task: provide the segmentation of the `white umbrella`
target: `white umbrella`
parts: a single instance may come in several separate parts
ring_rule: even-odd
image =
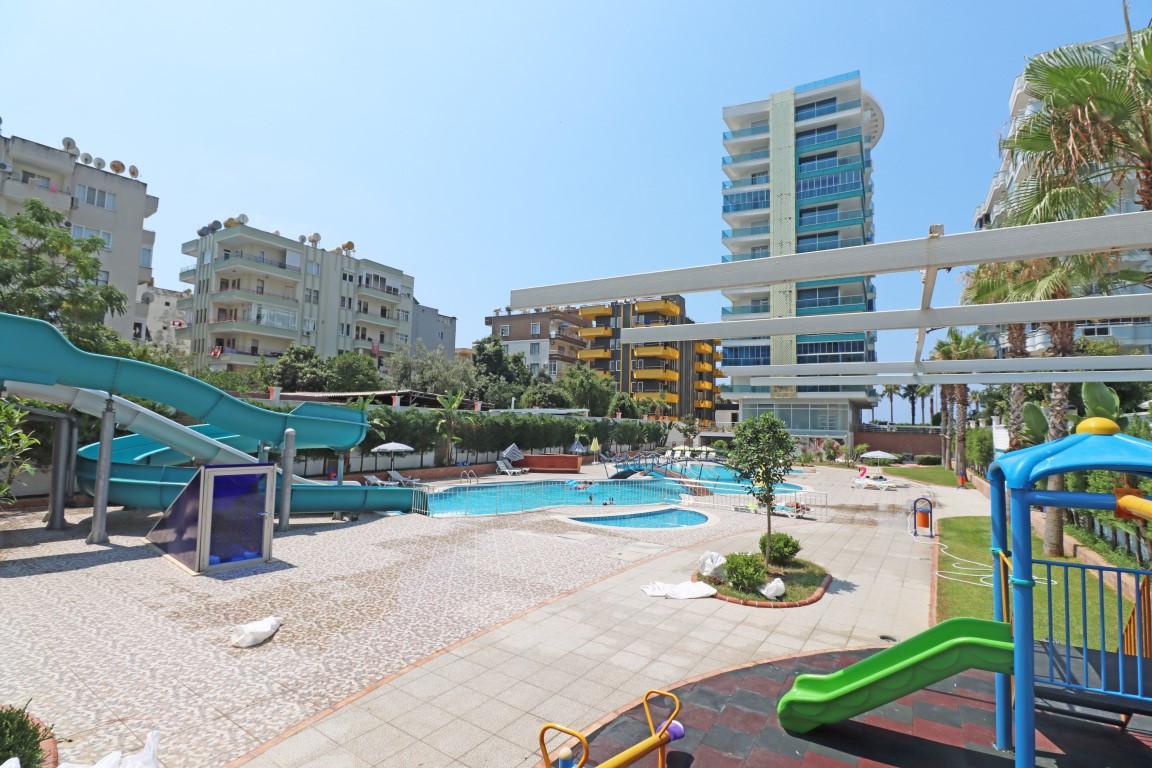
[[[414,451],[414,448],[405,444],[397,442],[387,442],[372,448],[370,452],[375,454],[384,453],[390,454],[391,459],[390,466],[390,470],[394,469],[395,454],[400,453],[408,453]]]
[[[861,454],[860,458],[864,459],[885,460],[895,461],[899,458],[898,456],[881,450],[876,450],[870,451]]]
[[[501,457],[510,461],[518,461],[524,459],[524,454],[515,443],[514,443],[509,446],[501,453]]]
[[[585,453],[586,449],[584,445],[578,440],[576,440],[569,449],[571,453],[580,455]]]

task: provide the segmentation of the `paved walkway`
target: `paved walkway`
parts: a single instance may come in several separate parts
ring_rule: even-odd
[[[539,762],[535,746],[539,725],[550,720],[582,729],[641,696],[645,690],[750,661],[808,651],[884,642],[884,637],[904,638],[927,627],[930,580],[930,546],[910,538],[899,525],[852,525],[776,519],[776,528],[794,533],[804,544],[803,556],[824,564],[837,578],[825,599],[809,607],[783,610],[745,608],[716,600],[674,601],[645,597],[639,586],[655,580],[678,581],[689,576],[699,555],[698,548],[679,551],[640,565],[531,612],[419,665],[270,747],[245,764],[251,768],[291,768],[320,765],[449,768],[523,768]],[[746,535],[709,545],[722,551],[748,547]]]

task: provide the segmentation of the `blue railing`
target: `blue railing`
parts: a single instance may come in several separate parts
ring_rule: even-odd
[[[863,219],[865,215],[870,215],[872,212],[859,209],[842,210],[812,213],[801,213],[797,222],[797,227],[804,227],[845,222],[855,222]]]
[[[770,125],[764,124],[736,130],[732,131],[727,131],[723,133],[723,140],[729,140],[762,135],[770,133]]]
[[[859,69],[797,86],[793,90],[794,93],[803,93],[830,85],[855,79],[859,79],[860,75]]]
[[[731,262],[747,260],[751,259],[768,258],[772,254],[766,253],[756,253],[751,252],[747,253],[726,254],[722,256],[722,262],[726,263]]]
[[[770,200],[763,200],[761,201],[756,201],[736,203],[726,203],[722,205],[722,213],[729,213],[750,210],[766,210],[770,208]]]
[[[727,190],[755,186],[767,185],[770,181],[769,176],[765,175],[762,177],[750,177],[732,180],[727,180],[722,183],[722,189]]]
[[[803,159],[798,163],[797,170],[798,179],[822,175],[827,172],[848,168],[856,168],[871,167],[870,157],[860,154],[853,154],[818,160]]]
[[[801,299],[797,301],[797,308],[801,309],[838,306],[846,304],[862,304],[865,299],[864,295],[842,295],[837,297],[833,297],[810,299]]]
[[[770,150],[760,150],[752,152],[723,157],[722,164],[727,165],[745,162],[755,160],[760,160],[769,159],[770,154]]]
[[[1148,580],[1152,571],[1058,561],[1034,560],[1032,571],[1037,584],[1033,610],[1038,614],[1035,639],[1039,650],[1046,654],[1046,662],[1037,663],[1035,681],[1039,683],[1140,700],[1152,700],[1152,667],[1146,657],[1152,656],[1146,637],[1148,630]],[[1144,610],[1134,610],[1137,605],[1144,605]]]
[[[770,234],[770,225],[759,226],[726,230],[722,231],[722,238],[726,239]]]
[[[734,306],[722,308],[722,315],[764,314],[768,313],[770,310],[767,304],[755,306]]]
[[[857,237],[855,238],[842,238],[836,241],[828,241],[806,242],[798,243],[796,253],[803,253],[862,245],[865,243],[864,238]]]
[[[856,99],[823,106],[807,105],[796,108],[795,115],[795,122],[799,122],[834,113],[860,107],[861,101]]]
[[[861,127],[853,128],[836,131],[827,131],[798,138],[795,143],[797,149],[821,144],[847,138],[859,137],[861,134]]]
[[[846,193],[864,193],[865,189],[864,185],[858,181],[848,183],[829,185],[798,191],[796,195],[798,200],[808,200]]]

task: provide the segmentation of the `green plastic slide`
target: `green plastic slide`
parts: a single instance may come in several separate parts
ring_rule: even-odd
[[[791,688],[778,702],[779,723],[791,733],[806,733],[821,725],[843,721],[883,705],[970,668],[1010,674],[1013,667],[1013,648],[1011,627],[1007,623],[971,618],[958,618],[948,620],[848,667],[827,675],[799,675]]]

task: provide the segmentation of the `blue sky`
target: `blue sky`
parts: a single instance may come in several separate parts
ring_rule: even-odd
[[[719,261],[721,254],[721,108],[855,68],[886,114],[886,132],[873,155],[877,241],[923,237],[934,222],[950,233],[967,231],[993,172],[1011,84],[1032,53],[1121,31],[1120,0],[977,2],[584,2],[175,3],[49,3],[15,0],[4,13],[5,85],[0,97],[3,131],[52,144],[72,135],[83,151],[137,165],[161,207],[148,223],[156,232],[156,282],[179,288],[180,247],[203,223],[244,212],[255,226],[295,234],[320,232],[326,244],[355,240],[359,255],[395,265],[415,276],[417,298],[458,317],[461,346],[487,332],[482,319],[516,287]],[[916,275],[878,279],[878,308],[906,307],[919,286]],[[910,335],[893,332],[880,337],[880,359],[910,359]],[[719,319],[720,296],[690,296],[689,311],[696,320]],[[954,276],[943,276],[936,303],[953,303],[958,292]],[[1134,0],[1132,16],[1137,25],[1152,17],[1152,0]]]

